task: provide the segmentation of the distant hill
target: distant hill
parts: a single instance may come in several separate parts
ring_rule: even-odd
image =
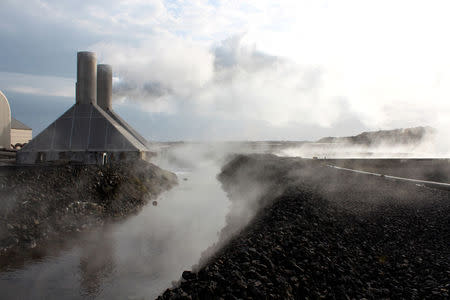
[[[434,128],[427,126],[423,127],[419,127],[400,129],[388,130],[384,130],[368,132],[364,132],[360,134],[355,136],[343,137],[325,137],[315,142],[317,143],[339,143],[352,144],[365,145],[388,144],[418,144],[422,142],[427,137],[433,136],[436,132]]]

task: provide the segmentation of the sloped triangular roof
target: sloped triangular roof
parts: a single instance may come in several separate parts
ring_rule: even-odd
[[[29,127],[23,123],[14,118],[11,118],[11,129],[29,130],[31,130],[33,129]]]
[[[21,151],[25,152],[42,151],[147,151],[147,148],[121,126],[99,107],[95,104],[84,104],[78,103],[74,105],[36,137],[27,144]]]
[[[147,140],[141,135],[131,126],[114,111],[109,109],[105,110],[104,111],[111,117],[120,125],[125,129],[142,144],[148,147],[149,144]]]

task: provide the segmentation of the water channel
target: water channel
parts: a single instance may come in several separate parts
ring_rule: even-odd
[[[137,215],[129,218],[121,223],[108,226],[83,235],[68,246],[51,255],[29,261],[19,267],[10,268],[0,272],[0,299],[153,299],[170,286],[172,281],[179,279],[183,270],[189,269],[198,262],[201,253],[218,239],[218,233],[224,225],[229,202],[216,177],[220,168],[212,163],[206,163],[183,169],[171,169],[179,177],[179,185],[171,190],[163,194],[157,199],[158,205],[154,206],[150,203]]]

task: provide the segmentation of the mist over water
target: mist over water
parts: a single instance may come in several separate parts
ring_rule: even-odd
[[[157,207],[150,203],[138,214],[120,223],[112,224],[88,233],[83,234],[69,245],[40,259],[28,261],[22,266],[0,271],[0,287],[2,294],[0,298],[14,299],[154,299],[180,277],[183,270],[189,270],[198,263],[202,255],[210,255],[214,252],[204,252],[218,242],[219,234],[228,221],[229,214],[240,217],[238,224],[243,227],[253,215],[247,210],[234,206],[235,211],[230,210],[231,204],[217,179],[220,170],[232,153],[273,153],[285,156],[300,156],[304,157],[323,156],[332,157],[331,153],[344,158],[347,152],[351,157],[366,156],[365,149],[347,148],[336,145],[312,144],[305,143],[294,147],[289,147],[280,143],[244,143],[198,143],[162,144],[157,147],[158,156],[152,162],[163,168],[174,172],[178,175],[179,185],[161,195],[157,200]],[[369,149],[373,153],[394,153],[400,157],[402,149],[385,148]],[[257,198],[263,190],[255,189],[255,195],[245,203]],[[419,150],[411,148],[412,153],[418,157]]]
[[[138,214],[119,224],[114,224],[90,233],[84,234],[70,246],[53,256],[48,256],[38,260],[27,262],[24,267],[2,271],[0,275],[0,288],[5,299],[75,299],[79,298],[118,299],[153,299],[170,286],[172,281],[179,279],[183,270],[187,270],[198,263],[201,253],[218,239],[218,234],[225,223],[225,217],[229,208],[229,202],[216,177],[221,168],[214,160],[204,156],[205,152],[199,151],[197,157],[194,150],[187,156],[187,149],[180,149],[183,157],[177,157],[177,153],[170,155],[171,161],[160,155],[156,163],[169,170],[177,173],[180,184],[157,199],[158,205],[154,206],[150,203]]]

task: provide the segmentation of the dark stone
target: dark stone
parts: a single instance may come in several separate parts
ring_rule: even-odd
[[[253,220],[235,236],[230,238],[229,232],[235,230],[233,216],[229,215],[218,247],[209,252],[215,254],[200,268],[198,278],[186,282],[193,294],[206,295],[203,299],[315,299],[319,298],[342,299],[371,299],[388,298],[397,299],[448,298],[450,287],[448,282],[450,231],[449,223],[450,209],[450,192],[426,188],[376,177],[367,180],[364,175],[345,172],[322,165],[318,161],[276,157],[272,155],[241,155],[230,161],[218,176],[226,191],[230,192],[232,205],[241,208],[245,205],[244,201],[253,193],[256,186],[266,189],[262,197],[251,203],[251,207],[257,207],[257,212]],[[170,295],[163,299],[175,299]],[[217,285],[207,286],[212,281]]]
[[[191,272],[192,271],[183,271],[182,276],[183,279],[188,280],[193,280],[197,278],[197,275],[196,274]]]

